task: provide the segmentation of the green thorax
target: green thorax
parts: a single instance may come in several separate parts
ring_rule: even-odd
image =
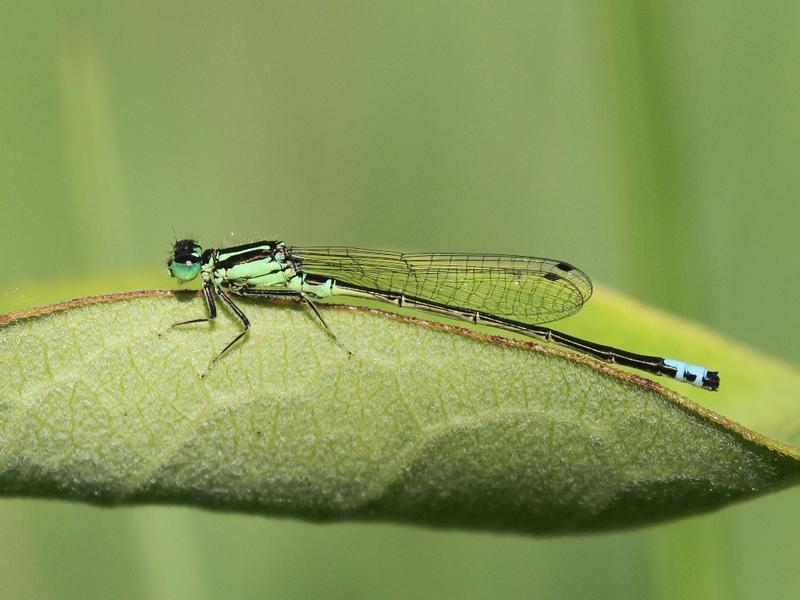
[[[215,285],[236,290],[256,289],[263,290],[288,290],[312,295],[320,299],[331,295],[333,282],[329,280],[319,284],[306,283],[305,276],[288,257],[285,246],[282,242],[270,243],[266,242],[239,247],[216,249],[209,253],[207,261],[202,267],[203,280],[211,280]]]

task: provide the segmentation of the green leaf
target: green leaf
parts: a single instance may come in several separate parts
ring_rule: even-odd
[[[347,352],[337,345],[305,307],[291,303],[241,301],[253,324],[250,335],[201,379],[211,359],[237,332],[237,322],[224,314],[212,325],[203,323],[170,330],[171,323],[205,314],[203,300],[195,294],[147,291],[82,299],[0,318],[0,493],[83,500],[103,504],[162,502],[326,520],[360,519],[537,533],[596,530],[637,525],[706,510],[794,483],[800,473],[800,451],[745,429],[644,378],[568,352],[363,308],[323,307],[324,316]],[[710,348],[708,364],[722,370],[722,392],[701,396],[721,403],[751,394],[763,401],[773,390],[794,396],[777,400],[789,438],[796,438],[799,419],[785,410],[800,387],[797,371],[759,356],[759,376],[742,382],[733,370],[738,361],[752,365],[753,354],[669,317],[659,317],[664,336],[681,335],[688,348]],[[630,324],[652,322],[654,315],[616,298]]]

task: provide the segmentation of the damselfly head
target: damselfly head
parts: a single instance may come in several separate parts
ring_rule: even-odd
[[[173,255],[167,262],[169,275],[176,278],[181,282],[186,282],[196,278],[200,271],[201,263],[202,247],[194,240],[185,239],[176,241],[173,248]]]

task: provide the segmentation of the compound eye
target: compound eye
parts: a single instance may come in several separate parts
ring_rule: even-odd
[[[186,255],[182,256],[177,256],[168,262],[168,267],[170,275],[182,282],[189,281],[197,277],[200,271],[201,265],[200,259],[195,255]]]

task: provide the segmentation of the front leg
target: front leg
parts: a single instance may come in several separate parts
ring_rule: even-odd
[[[199,318],[178,322],[171,325],[171,328],[183,325],[201,322],[206,322],[214,320],[217,315],[217,310],[213,295],[213,288],[212,290],[213,283],[207,280],[204,284],[203,291],[209,313],[208,317]]]
[[[203,291],[209,313],[208,317],[197,318],[175,323],[171,326],[172,328],[188,324],[203,322],[210,322],[217,318],[217,310],[214,298],[215,294],[228,305],[233,312],[240,320],[243,326],[242,331],[233,338],[214,358],[209,364],[206,370],[200,377],[204,377],[224,353],[226,352],[247,333],[250,327],[250,323],[247,317],[223,290],[218,288],[209,280],[204,283]]]

